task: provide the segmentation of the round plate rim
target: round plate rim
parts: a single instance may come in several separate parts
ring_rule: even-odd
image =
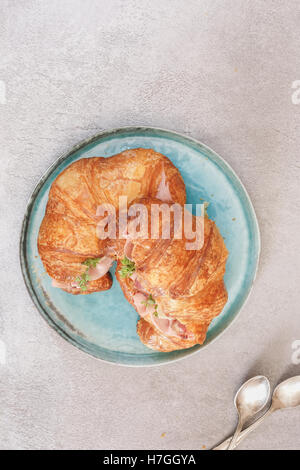
[[[176,131],[159,127],[147,126],[123,126],[117,128],[105,129],[77,143],[69,150],[60,155],[46,170],[36,184],[31,194],[27,203],[21,229],[19,247],[19,259],[24,282],[30,297],[39,312],[46,323],[64,338],[68,342],[84,353],[104,363],[117,366],[142,368],[143,367],[155,367],[165,365],[185,359],[198,353],[218,339],[233,323],[238,317],[245,306],[252,291],[258,269],[261,250],[261,239],[260,230],[256,213],[250,197],[244,185],[234,170],[228,162],[214,150],[207,145],[196,139]],[[231,172],[243,190],[253,218],[257,244],[256,261],[251,284],[241,306],[238,309],[234,315],[214,338],[197,349],[180,357],[168,359],[164,361],[147,364],[133,364],[110,361],[96,356],[92,351],[88,351],[84,346],[77,342],[65,331],[56,324],[47,313],[37,299],[31,283],[26,261],[26,240],[27,230],[32,208],[36,198],[40,190],[44,183],[55,169],[67,158],[77,151],[99,139],[119,133],[132,133],[141,131],[148,132],[155,131],[164,133],[179,137],[187,141],[192,142],[210,153],[222,162],[229,172]]]

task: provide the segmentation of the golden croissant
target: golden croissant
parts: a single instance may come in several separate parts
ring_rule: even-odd
[[[53,285],[73,294],[87,294],[108,289],[112,286],[112,278],[108,271],[114,260],[118,260],[116,275],[127,300],[132,304],[141,317],[137,325],[137,331],[142,342],[150,348],[161,351],[168,351],[187,348],[204,342],[209,324],[222,310],[227,300],[227,294],[223,279],[228,252],[217,227],[207,216],[200,219],[203,224],[202,249],[186,249],[187,238],[176,239],[173,220],[170,226],[170,235],[167,239],[160,237],[153,239],[148,231],[145,237],[120,237],[119,229],[117,238],[99,238],[97,228],[104,219],[103,212],[98,212],[98,207],[112,207],[120,212],[120,197],[127,197],[128,205],[143,204],[150,216],[150,205],[164,203],[166,207],[175,204],[183,208],[186,200],[185,187],[181,174],[168,158],[150,149],[131,149],[109,158],[97,157],[78,160],[61,173],[52,184],[44,218],[41,225],[38,238],[38,249],[46,271],[52,279]],[[163,231],[163,222],[158,218],[158,231]],[[135,220],[129,217],[128,226]]]

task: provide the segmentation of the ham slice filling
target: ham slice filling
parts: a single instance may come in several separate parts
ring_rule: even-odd
[[[113,263],[113,259],[107,256],[103,256],[97,264],[96,267],[89,267],[88,271],[89,281],[93,281],[98,279],[102,277],[106,274]],[[64,289],[69,288],[80,288],[77,282],[68,283],[52,279],[52,286],[55,287]]]
[[[178,320],[170,318],[160,313],[158,315],[155,315],[156,310],[155,305],[151,304],[147,304],[148,295],[142,292],[137,292],[133,297],[134,304],[139,314],[143,318],[149,315],[152,323],[160,332],[166,336],[171,336],[176,337],[180,339],[189,339],[193,337],[192,333],[188,332],[187,327],[178,321]],[[135,274],[134,279],[135,284],[137,279]]]
[[[134,246],[132,242],[128,237],[125,243],[124,250],[124,255],[129,259],[131,259],[132,252],[133,250],[133,246]]]
[[[97,264],[95,268],[90,267],[88,271],[89,280],[92,281],[96,280],[102,277],[106,274],[113,263],[113,259],[107,256],[103,256]]]
[[[146,304],[148,297],[147,295],[141,292],[137,292],[133,297],[133,300],[136,308],[139,314],[142,318],[149,314],[154,314],[155,308],[155,306],[153,305]]]

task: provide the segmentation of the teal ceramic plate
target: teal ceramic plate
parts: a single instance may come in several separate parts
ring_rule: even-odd
[[[121,128],[114,130],[102,132],[94,137],[81,143],[57,160],[49,169],[35,188],[28,205],[22,228],[20,247],[21,265],[25,281],[30,294],[39,311],[51,326],[67,340],[84,351],[102,360],[123,365],[136,366],[158,365],[180,359],[198,351],[211,342],[223,332],[237,315],[248,296],[255,277],[259,257],[260,243],[258,224],[253,207],[245,189],[234,172],[225,161],[209,148],[197,141],[174,132],[153,128]],[[37,250],[37,236],[44,213],[50,186],[59,173],[76,160],[84,157],[101,156],[110,156],[127,149],[137,147],[152,148],[170,158],[182,174],[187,188],[187,202],[196,204],[204,200],[209,202],[208,214],[217,224],[225,240],[229,253],[226,269],[225,281],[229,296],[228,301],[222,313],[210,325],[205,344],[184,350],[167,353],[155,352],[142,345],[136,332],[137,314],[131,305],[126,301],[116,280],[109,291],[82,296],[74,296],[52,286],[50,278],[46,275]]]

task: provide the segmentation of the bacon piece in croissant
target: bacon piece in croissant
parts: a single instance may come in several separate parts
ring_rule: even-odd
[[[204,342],[209,324],[222,310],[227,300],[227,294],[223,279],[228,253],[223,240],[214,222],[207,217],[202,219],[204,232],[203,247],[198,250],[186,250],[186,237],[178,240],[174,238],[174,232],[170,239],[150,239],[150,232],[147,239],[135,238],[130,238],[130,258],[135,265],[135,271],[130,278],[121,278],[121,264],[117,269],[117,276],[126,298],[136,309],[141,317],[137,326],[137,331],[142,342],[151,348],[161,351],[169,351],[187,348]],[[150,216],[150,205],[159,201],[145,198],[141,201],[148,209],[148,219]],[[123,246],[123,250],[128,249],[128,243]],[[159,220],[159,224],[162,230],[163,221]],[[147,304],[150,295],[151,304]],[[156,303],[156,311],[152,304]]]
[[[129,204],[136,198],[147,196],[158,197],[163,200],[178,202],[183,205],[185,201],[185,187],[180,173],[168,158],[150,149],[139,148],[125,151],[109,158],[97,157],[77,160],[61,173],[52,184],[49,194],[45,215],[40,228],[38,239],[38,250],[47,273],[52,277],[55,285],[73,294],[84,294],[109,289],[112,283],[109,271],[98,279],[87,282],[85,292],[79,288],[77,279],[86,272],[86,266],[81,263],[90,258],[101,258],[107,254],[107,248],[108,240],[99,240],[96,231],[97,224],[103,219],[97,215],[97,207],[103,204],[111,204],[118,209],[119,196],[127,196]]]

